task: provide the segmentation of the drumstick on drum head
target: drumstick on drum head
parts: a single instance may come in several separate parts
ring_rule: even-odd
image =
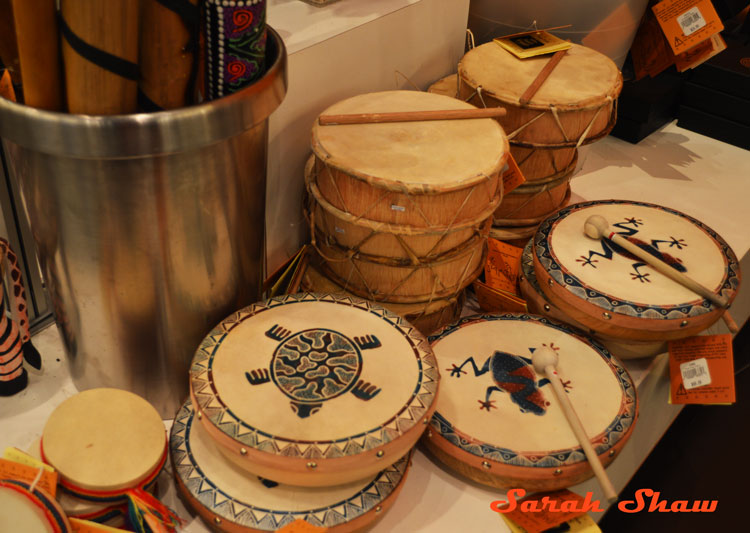
[[[650,253],[642,249],[614,231],[604,217],[600,215],[592,215],[585,220],[584,227],[584,234],[593,239],[599,239],[606,237],[614,243],[640,259],[656,270],[717,306],[726,309],[728,305],[727,300],[697,282],[683,273],[678,271]],[[740,329],[726,310],[722,316],[728,328],[734,334]]]
[[[596,453],[570,400],[567,396],[562,382],[556,371],[558,360],[558,354],[548,346],[543,346],[536,349],[532,355],[532,363],[536,372],[544,376],[550,381],[561,408],[572,430],[580,444],[605,495],[609,502],[617,501],[617,494],[601,463],[600,459]]]

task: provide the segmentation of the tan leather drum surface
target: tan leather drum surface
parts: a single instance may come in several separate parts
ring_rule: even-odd
[[[578,108],[593,104],[602,104],[608,95],[615,99],[620,91],[622,84],[621,76],[616,66],[609,58],[594,50],[574,43],[559,64],[531,100],[530,107],[540,106],[547,107],[553,105],[559,108]],[[459,74],[471,85],[479,85],[498,99],[516,104],[520,97],[537,76],[549,59],[548,55],[521,60],[494,42],[490,42],[475,48],[466,54],[459,65]]]
[[[423,192],[427,189],[438,190],[449,190],[485,180],[504,164],[506,142],[502,128],[492,119],[411,122],[376,124],[321,126],[316,122],[312,130],[314,154],[326,163],[350,173],[397,186],[401,185],[415,192]],[[451,109],[472,109],[474,106],[446,96],[416,91],[390,91],[359,95],[340,102],[325,110],[323,114],[373,113]]]
[[[164,425],[157,411],[146,401],[133,393],[115,389],[104,388],[85,391],[66,400],[52,413],[45,426],[42,439],[42,446],[45,459],[66,479],[77,486],[86,489],[104,491],[135,487],[137,483],[152,473],[162,459],[166,445],[166,435]]]

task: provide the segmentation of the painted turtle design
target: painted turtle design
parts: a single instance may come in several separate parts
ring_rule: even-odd
[[[265,333],[267,337],[281,342],[273,354],[269,369],[258,369],[245,373],[248,382],[254,386],[272,381],[289,398],[292,410],[301,418],[306,418],[320,410],[323,402],[350,392],[358,398],[367,401],[376,396],[382,390],[359,378],[363,363],[361,350],[380,348],[381,344],[375,335],[367,335],[351,340],[341,333],[328,329],[309,329],[293,334],[288,330],[276,324]]]

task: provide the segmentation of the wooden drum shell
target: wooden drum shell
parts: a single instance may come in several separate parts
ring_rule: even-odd
[[[490,42],[475,48],[467,53],[461,61],[458,68],[460,98],[481,107],[505,107],[508,113],[499,120],[512,142],[518,146],[558,148],[572,148],[592,142],[606,135],[614,125],[616,117],[616,99],[622,88],[622,77],[614,64],[605,56],[585,47],[573,44],[562,61],[546,81],[544,87],[526,105],[520,102],[521,93],[531,84],[538,73],[549,60],[549,56],[520,60],[494,42]],[[568,94],[558,98],[546,99],[542,95],[545,89],[552,93],[556,92],[558,85],[563,91],[571,78],[582,79],[588,83],[601,85],[603,81],[595,78],[601,72],[612,78],[612,85],[605,88],[598,87],[579,94]],[[505,74],[519,78],[519,93],[515,94],[504,86]],[[484,65],[493,65],[500,73],[494,75],[486,69]],[[586,68],[591,61],[597,63],[594,69]],[[481,100],[476,92],[481,86]],[[517,71],[506,67],[517,65]]]
[[[323,197],[315,183],[313,158],[306,165],[306,179],[308,195],[308,219],[313,237],[317,233],[322,234],[328,243],[363,254],[388,258],[427,261],[459,246],[478,235],[486,235],[492,211],[500,202],[499,196],[486,206],[485,210],[477,219],[445,227],[421,228],[383,223],[352,215],[336,208]]]
[[[373,221],[417,228],[442,228],[477,220],[502,194],[502,181],[500,175],[504,168],[509,148],[507,138],[496,122],[488,118],[459,121],[431,121],[340,126],[313,125],[311,145],[315,160],[314,182],[323,198],[338,210]],[[361,95],[337,103],[324,113],[349,113],[451,109],[470,109],[475,106],[441,95],[412,91],[391,91]],[[464,153],[475,148],[476,153]]]
[[[539,222],[563,206],[570,193],[569,182],[575,169],[576,157],[572,165],[565,172],[552,175],[542,180],[528,182],[522,184],[504,196],[503,200],[496,210],[493,216],[495,226],[509,226],[528,225],[530,220]]]
[[[384,307],[406,319],[422,333],[428,335],[455,321],[460,317],[465,297],[463,290],[456,296],[443,299],[437,299],[430,302],[415,304],[397,304],[385,302],[380,302]],[[301,281],[301,290],[309,292],[324,293],[337,293],[350,294],[333,281],[326,277],[314,266],[308,265]]]
[[[399,225],[425,228],[442,227],[474,220],[486,211],[488,205],[494,203],[498,197],[502,197],[502,182],[500,178],[500,170],[471,187],[439,192],[426,191],[423,195],[374,187],[351,170],[341,169],[323,161],[316,154],[315,165],[316,184],[323,198],[338,209],[358,217],[364,217],[375,221]]]
[[[379,302],[404,303],[426,302],[454,296],[471,283],[483,269],[486,252],[486,235],[476,236],[459,247],[445,253],[433,260],[415,265],[407,261],[360,254],[353,254],[348,250],[327,243],[318,235],[317,248],[324,261],[323,270],[325,274],[346,290],[363,298]]]

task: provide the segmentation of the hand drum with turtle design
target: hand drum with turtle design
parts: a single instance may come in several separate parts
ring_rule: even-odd
[[[346,296],[303,294],[276,298],[247,307],[226,319],[207,336],[196,353],[191,370],[191,395],[197,416],[228,458],[243,468],[266,479],[299,486],[323,486],[339,484],[371,476],[404,456],[419,438],[433,411],[439,376],[429,343],[415,328],[399,316],[375,304]]]

